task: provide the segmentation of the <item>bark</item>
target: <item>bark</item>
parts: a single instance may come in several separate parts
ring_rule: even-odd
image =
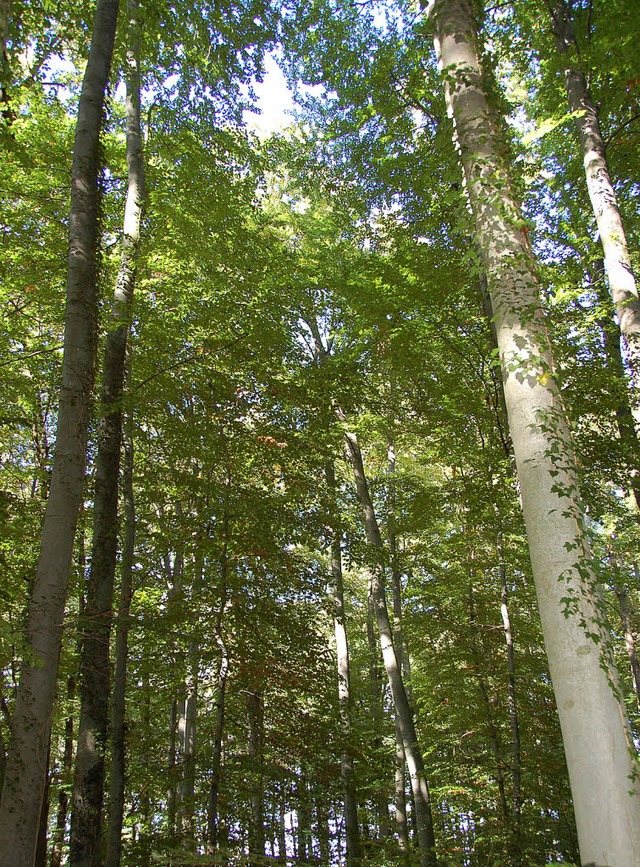
[[[376,636],[377,629],[375,617],[375,605],[370,584],[368,593],[367,606],[367,628],[369,675],[369,689],[371,700],[371,721],[373,732],[371,743],[372,748],[375,755],[382,755],[384,751],[383,742],[383,709],[382,705],[383,693],[381,674],[379,665],[380,659],[378,640]],[[372,799],[375,805],[377,818],[378,838],[385,838],[389,836],[388,798],[385,790],[387,785],[384,764],[380,762],[377,774],[374,773],[374,778],[372,784]]]
[[[250,689],[245,691],[245,699],[247,714],[248,738],[248,755],[250,766],[250,786],[251,818],[249,830],[249,863],[259,864],[265,855],[264,811],[263,794],[263,774],[262,770],[263,760],[263,714],[262,697],[257,691]]]
[[[50,804],[49,799],[51,776],[49,772],[46,779],[44,795],[40,815],[38,833],[38,837],[34,862],[34,867],[46,867],[47,859],[47,836]],[[49,744],[49,749],[47,753],[47,768],[50,764],[50,759],[51,749]]]
[[[207,807],[207,854],[214,854],[219,844],[219,799],[222,774],[222,747],[225,718],[225,705],[226,685],[229,668],[229,656],[223,633],[223,618],[227,603],[227,582],[228,560],[227,555],[228,517],[224,517],[224,542],[220,565],[221,601],[213,631],[214,639],[220,653],[220,660],[217,677],[213,744],[210,785]]]
[[[585,863],[621,865],[640,863],[640,788],[631,739],[594,574],[578,493],[577,474],[565,413],[553,377],[553,365],[539,296],[535,267],[521,215],[510,188],[499,134],[484,91],[483,75],[475,48],[476,36],[470,8],[466,0],[436,0],[428,5],[435,23],[437,56],[445,77],[445,95],[450,110],[490,292],[499,345],[509,423],[521,488],[523,509],[546,649],[559,713],[576,816],[581,854]]]
[[[640,444],[634,422],[632,410],[629,399],[628,385],[620,343],[620,330],[614,319],[610,301],[605,284],[604,260],[600,259],[595,262],[591,281],[603,311],[598,321],[601,330],[605,355],[608,371],[613,379],[617,404],[615,408],[616,423],[624,457],[629,466],[629,486],[632,492],[637,506],[640,511],[640,480],[637,473],[640,468]]]
[[[621,332],[627,345],[629,366],[631,370],[636,401],[640,392],[640,302],[623,223],[609,173],[605,147],[599,123],[598,111],[592,100],[584,72],[578,67],[577,46],[571,13],[571,3],[564,0],[547,0],[554,35],[559,53],[574,61],[564,70],[569,109],[574,118],[579,140],[588,190],[603,250],[609,289],[618,317]]]
[[[617,583],[614,588],[618,599],[620,615],[625,638],[625,647],[630,665],[638,707],[640,708],[640,662],[637,656],[635,642],[635,638],[632,627],[628,596],[626,588]]]
[[[483,659],[485,654],[479,650],[476,640],[472,636],[471,641],[471,649],[474,666],[485,714],[491,750],[495,765],[495,778],[498,789],[498,794],[501,814],[505,824],[509,823],[510,815],[508,806],[503,768],[502,754],[499,731],[495,724],[492,704],[483,674]],[[472,585],[469,594],[470,622],[473,633],[477,629],[474,590]]]
[[[50,492],[47,501],[37,573],[29,605],[26,633],[26,650],[14,715],[14,733],[9,752],[0,815],[0,863],[17,867],[32,867],[37,837],[37,826],[46,778],[46,756],[61,642],[63,618],[77,522],[82,496],[86,457],[87,429],[91,411],[96,335],[96,267],[98,236],[98,199],[99,139],[106,86],[109,78],[119,0],[98,0],[91,46],[79,102],[73,157],[69,230],[69,251],[64,343],[57,433]]]
[[[312,823],[311,809],[309,800],[310,794],[304,770],[301,769],[296,788],[297,802],[297,860],[301,863],[308,863],[313,860]]]
[[[115,642],[115,658],[110,731],[111,761],[105,867],[119,867],[122,847],[122,834],[125,788],[126,758],[125,742],[126,732],[126,691],[128,648],[129,614],[133,591],[133,559],[135,544],[136,519],[133,486],[133,442],[130,429],[125,435],[123,479],[124,519],[124,539],[122,555],[120,594]]]
[[[391,569],[394,621],[393,627],[394,641],[398,658],[398,663],[405,679],[405,685],[408,691],[410,667],[408,651],[405,644],[402,623],[402,601],[401,570],[398,562],[397,541],[395,518],[395,477],[396,468],[394,443],[388,443],[388,498],[387,513],[389,546],[391,557]],[[407,818],[405,775],[406,761],[400,725],[396,719],[395,725],[396,747],[395,778],[395,820],[398,843],[403,863],[408,863],[409,851],[409,838]]]
[[[341,732],[343,747],[341,755],[341,782],[343,787],[347,867],[360,867],[362,856],[358,822],[356,786],[354,772],[354,761],[350,746],[351,734],[352,708],[349,649],[344,604],[344,587],[342,565],[340,531],[335,525],[331,531],[331,563],[333,598],[334,628],[336,648],[338,683],[338,692]],[[335,475],[333,462],[328,462],[326,470],[326,477],[331,499],[335,500]]]
[[[421,867],[432,867],[436,864],[435,841],[430,799],[423,761],[419,746],[411,707],[409,703],[393,639],[386,601],[384,585],[384,569],[380,559],[383,548],[382,538],[369,492],[357,436],[345,430],[346,445],[353,469],[357,495],[360,505],[368,541],[377,559],[371,569],[371,596],[380,639],[383,661],[402,738],[415,803],[417,828]]]
[[[178,700],[175,696],[171,701],[169,724],[169,741],[167,771],[167,780],[168,784],[167,797],[167,829],[169,838],[174,839],[176,832],[177,802],[177,794],[178,790],[177,779],[177,740],[176,736],[178,717]]]
[[[10,19],[11,21],[11,0],[0,0],[0,70],[4,71],[3,67],[6,61],[6,43],[8,38]]]
[[[127,10],[130,24],[127,63],[126,127],[128,183],[120,266],[114,294],[111,327],[106,339],[101,399],[102,416],[99,427],[95,477],[93,540],[85,610],[82,620],[81,673],[81,703],[71,826],[70,864],[74,867],[96,867],[101,859],[101,823],[110,690],[110,642],[118,530],[118,495],[123,413],[122,406],[129,325],[135,278],[135,260],[139,241],[144,189],[144,178],[140,116],[139,39],[137,19],[137,1],[129,0]]]

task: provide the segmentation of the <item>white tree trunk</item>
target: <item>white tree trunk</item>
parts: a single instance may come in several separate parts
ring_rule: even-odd
[[[486,98],[470,4],[464,0],[434,0],[428,5],[436,30],[435,43],[475,224],[478,245],[482,252],[495,316],[509,422],[521,488],[524,514],[544,636],[563,735],[583,864],[631,867],[640,863],[640,784],[616,672],[607,648],[609,643],[585,534],[569,431],[553,374],[552,360],[539,296],[535,267],[521,215],[511,191],[499,134]]]

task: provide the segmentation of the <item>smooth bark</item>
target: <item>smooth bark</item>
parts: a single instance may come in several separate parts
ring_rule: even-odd
[[[402,595],[401,570],[398,561],[395,498],[395,474],[396,470],[395,445],[389,442],[387,454],[388,490],[387,515],[387,531],[391,560],[391,578],[393,602],[393,628],[394,640],[399,665],[404,677],[405,687],[409,690],[410,665],[408,651],[405,642],[402,621]],[[395,725],[396,747],[395,774],[395,821],[398,843],[403,863],[408,863],[409,851],[409,833],[408,829],[405,776],[406,761],[400,725],[396,719]]]
[[[247,713],[247,724],[248,736],[247,749],[250,766],[250,790],[251,818],[249,830],[249,862],[258,865],[265,855],[264,803],[263,780],[263,715],[262,697],[258,691],[249,688],[245,693],[245,701]]]
[[[226,686],[229,669],[229,655],[223,632],[223,623],[224,613],[228,602],[227,595],[228,560],[227,551],[228,527],[228,518],[225,514],[223,523],[224,533],[223,549],[220,562],[220,604],[213,630],[213,636],[220,653],[220,658],[216,682],[213,744],[211,764],[211,773],[207,809],[207,835],[206,850],[209,855],[214,854],[219,844],[219,802],[222,773],[222,751],[225,720],[225,708]]]
[[[636,401],[640,393],[640,301],[623,223],[609,172],[604,141],[599,123],[598,110],[591,97],[585,75],[578,65],[577,45],[571,12],[571,3],[566,0],[547,0],[554,35],[559,53],[571,61],[565,70],[565,80],[569,109],[574,119],[580,145],[589,196],[598,228],[609,288],[618,318],[621,332],[626,342]]]
[[[621,335],[619,326],[614,319],[612,305],[606,287],[604,261],[600,258],[595,261],[590,281],[596,292],[602,312],[598,319],[598,324],[601,330],[603,344],[608,372],[613,381],[613,392],[616,397],[615,416],[623,458],[629,467],[628,475],[630,488],[637,507],[640,511],[640,479],[638,475],[640,468],[640,443],[634,421],[628,386],[628,381],[621,349]]]
[[[334,630],[338,681],[338,696],[343,747],[341,754],[341,780],[343,788],[347,867],[359,867],[362,857],[358,822],[356,786],[354,772],[354,759],[350,748],[352,708],[349,646],[346,625],[340,530],[334,525],[331,529],[331,562]],[[330,497],[335,500],[335,474],[333,462],[327,463],[326,476]]]
[[[144,191],[144,176],[140,114],[139,38],[137,21],[138,5],[130,0],[127,5],[129,24],[129,44],[127,52],[126,135],[128,177],[121,259],[113,300],[110,328],[106,338],[101,397],[102,417],[99,424],[95,477],[93,535],[90,572],[87,585],[85,610],[81,619],[81,702],[71,824],[70,864],[74,867],[98,867],[101,860],[102,812],[110,687],[110,643],[118,533],[118,498],[121,452],[123,411],[122,407],[129,326],[135,279],[135,261],[139,241]]]
[[[14,730],[8,758],[0,812],[0,864],[10,867],[32,867],[37,837],[37,829],[47,773],[46,761],[68,583],[85,472],[87,432],[90,417],[96,340],[96,271],[97,267],[99,140],[107,82],[109,78],[119,0],[98,0],[91,46],[79,101],[73,157],[69,227],[69,248],[64,343],[57,433],[50,492],[47,502],[37,571],[29,606],[25,640],[26,650],[14,715]]]
[[[111,728],[110,737],[111,759],[105,867],[119,867],[122,848],[122,833],[125,791],[126,757],[126,692],[128,649],[129,615],[133,592],[133,560],[135,545],[136,517],[133,484],[133,442],[130,430],[125,433],[124,446],[123,487],[124,515],[124,535],[120,582],[120,594],[115,641],[115,655],[111,715]]]
[[[367,538],[376,559],[370,571],[370,592],[379,635],[383,661],[402,738],[415,805],[421,867],[432,867],[436,866],[435,839],[429,791],[421,752],[419,746],[411,707],[407,695],[393,639],[393,635],[386,602],[384,583],[384,569],[380,559],[383,549],[383,542],[367,483],[360,447],[357,438],[353,433],[345,431],[347,450],[353,469],[357,495],[363,517]]]
[[[523,509],[544,637],[563,735],[583,863],[626,866],[640,862],[640,788],[633,749],[593,569],[578,491],[577,473],[565,414],[553,375],[553,365],[539,295],[535,266],[521,214],[511,190],[500,137],[486,95],[482,70],[476,50],[477,37],[469,3],[464,0],[436,0],[428,5],[436,30],[435,43],[473,215],[477,241],[483,257],[494,314],[504,382],[508,416],[520,483]]]

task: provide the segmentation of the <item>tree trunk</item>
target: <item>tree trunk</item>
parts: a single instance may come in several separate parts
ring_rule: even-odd
[[[251,819],[249,829],[249,861],[253,864],[259,864],[265,855],[264,811],[263,772],[262,768],[263,760],[263,713],[262,698],[258,691],[250,689],[245,691],[245,700],[247,712],[248,740],[248,754],[250,766],[250,787]]]
[[[593,570],[578,492],[577,475],[567,422],[554,379],[551,355],[540,301],[534,263],[521,215],[510,189],[499,134],[486,98],[481,68],[475,48],[477,37],[467,0],[435,0],[428,5],[435,24],[438,59],[445,78],[445,94],[453,122],[493,306],[502,367],[508,415],[521,488],[523,508],[547,654],[558,707],[577,822],[583,863],[623,865],[640,863],[640,782],[635,766],[635,758]]]
[[[92,552],[85,610],[81,622],[81,704],[71,825],[70,864],[74,867],[97,867],[101,859],[102,808],[104,785],[104,768],[109,712],[110,675],[110,656],[109,652],[118,533],[118,497],[123,411],[122,407],[128,336],[135,277],[135,261],[139,240],[144,190],[144,177],[140,115],[140,98],[138,8],[137,0],[129,0],[127,7],[129,23],[129,45],[127,51],[126,139],[127,143],[128,187],[125,209],[121,259],[113,300],[111,329],[106,338],[101,400],[103,416],[100,422],[96,463]]]
[[[508,700],[509,714],[512,736],[512,796],[511,807],[512,839],[511,852],[513,867],[519,867],[521,860],[521,811],[522,805],[521,782],[521,760],[520,729],[516,696],[516,678],[515,647],[508,605],[508,591],[504,558],[502,550],[502,542],[500,538],[499,543],[501,598],[501,611],[507,651],[508,691]]]
[[[62,861],[62,849],[64,842],[68,811],[68,794],[63,784],[71,779],[73,764],[73,748],[74,720],[71,710],[75,697],[75,677],[69,676],[67,683],[67,699],[69,707],[69,714],[65,721],[64,747],[62,768],[58,799],[58,807],[56,819],[55,834],[53,841],[50,863],[52,867],[61,867]]]
[[[176,758],[177,756],[177,740],[176,736],[178,720],[178,699],[174,696],[171,701],[169,724],[169,741],[167,771],[167,832],[170,840],[174,841],[176,833],[176,825],[178,793],[178,771]]]
[[[363,516],[368,541],[377,560],[371,568],[371,594],[379,634],[383,660],[400,729],[415,803],[417,828],[420,851],[420,862],[423,867],[433,867],[436,863],[434,832],[429,791],[411,709],[406,693],[395,647],[386,602],[384,586],[384,569],[380,559],[384,547],[369,492],[359,444],[355,435],[345,431],[347,448],[353,468],[357,494]]]
[[[121,571],[120,595],[115,642],[115,660],[111,718],[111,761],[105,867],[119,867],[121,858],[126,764],[125,742],[126,732],[126,691],[128,648],[129,614],[133,591],[132,585],[136,522],[133,486],[133,444],[131,432],[127,431],[124,444],[123,488],[124,508],[124,536]]]
[[[110,72],[119,0],[98,0],[91,46],[79,102],[73,158],[69,228],[69,254],[62,377],[59,400],[58,426],[50,490],[45,515],[37,572],[29,606],[26,633],[26,651],[14,715],[14,732],[9,752],[0,813],[0,862],[15,867],[32,867],[37,837],[37,830],[47,770],[46,758],[61,642],[64,610],[76,528],[82,496],[86,456],[87,427],[90,420],[96,338],[96,265],[98,237],[98,197],[99,139],[106,87]]]
[[[625,638],[625,646],[630,665],[638,707],[640,708],[640,663],[637,656],[634,636],[629,609],[627,589],[616,582],[614,589],[618,599],[620,615]]]
[[[629,366],[631,370],[636,402],[640,393],[640,302],[623,224],[609,173],[604,142],[599,125],[598,111],[591,98],[585,75],[577,66],[571,65],[564,71],[569,109],[574,118],[580,144],[588,190],[603,250],[609,289],[617,314],[621,332],[627,345]],[[566,0],[547,0],[558,50],[561,55],[573,53],[577,61],[577,46],[570,5]]]
[[[401,572],[398,560],[395,514],[395,479],[396,465],[394,443],[389,443],[387,452],[388,462],[387,468],[388,474],[387,532],[391,557],[391,572],[394,620],[393,629],[394,641],[399,664],[407,690],[409,689],[409,678],[410,664],[402,626],[402,599]],[[402,862],[408,864],[409,850],[409,838],[407,816],[405,773],[406,761],[400,725],[396,719],[395,724],[396,750],[395,769],[395,817],[396,831]]]
[[[601,258],[595,261],[590,281],[595,290],[603,312],[597,321],[600,327],[608,372],[613,379],[616,398],[615,416],[621,445],[625,460],[629,467],[629,487],[632,492],[637,506],[640,511],[640,479],[638,475],[640,468],[640,446],[629,399],[628,380],[625,370],[620,343],[620,329],[614,319],[611,302],[606,289],[604,263]]]
[[[331,562],[334,622],[338,681],[338,695],[341,731],[343,746],[341,754],[341,780],[343,789],[346,845],[346,859],[347,867],[360,867],[362,856],[358,822],[356,786],[353,765],[353,757],[350,744],[352,709],[349,649],[344,606],[344,588],[342,566],[340,530],[334,525],[331,530]],[[332,503],[335,499],[335,475],[333,461],[327,464],[326,477]]]
[[[210,855],[214,854],[219,844],[219,812],[218,808],[222,770],[222,748],[225,719],[225,706],[226,684],[229,667],[229,656],[223,634],[223,618],[227,603],[227,584],[228,560],[227,556],[228,518],[224,516],[224,540],[220,566],[220,604],[213,632],[214,638],[220,652],[220,659],[216,687],[215,716],[210,784],[207,808],[207,837],[206,852]]]

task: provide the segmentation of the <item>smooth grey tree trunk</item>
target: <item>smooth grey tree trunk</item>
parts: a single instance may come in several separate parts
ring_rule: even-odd
[[[144,172],[140,118],[140,99],[138,3],[129,0],[127,7],[129,26],[127,54],[126,139],[128,182],[120,265],[114,293],[110,326],[106,339],[102,381],[101,408],[95,476],[94,511],[92,550],[85,609],[81,618],[81,700],[71,822],[70,867],[97,867],[101,864],[102,814],[110,687],[110,644],[118,534],[118,498],[121,454],[124,386],[128,337],[135,278],[135,261],[139,242],[144,192]]]
[[[347,449],[353,469],[357,495],[360,505],[368,541],[377,560],[370,570],[370,589],[380,640],[383,661],[399,726],[401,730],[406,760],[409,772],[416,813],[416,820],[421,867],[432,867],[436,866],[435,839],[429,791],[411,707],[409,703],[394,643],[392,630],[387,608],[384,585],[384,569],[381,559],[383,548],[382,538],[369,492],[360,448],[357,438],[352,432],[344,431]]]
[[[395,491],[395,475],[396,471],[395,446],[390,441],[387,451],[388,494],[387,511],[387,531],[391,560],[391,578],[393,602],[393,632],[398,662],[404,678],[405,688],[409,689],[410,662],[403,631],[401,571],[398,560],[396,524]],[[408,828],[405,771],[406,761],[401,728],[397,719],[395,725],[396,747],[395,776],[395,824],[402,863],[408,863],[409,853],[409,833]]]
[[[640,780],[610,644],[610,636],[602,610],[578,490],[577,474],[566,417],[554,378],[552,361],[533,258],[521,214],[512,192],[499,132],[486,96],[483,73],[476,49],[477,35],[468,0],[433,0],[428,8],[435,26],[435,44],[474,220],[478,246],[482,252],[498,339],[509,423],[521,489],[522,503],[546,648],[562,730],[583,864],[625,866],[640,863]]]
[[[128,649],[129,617],[133,591],[133,559],[135,547],[136,517],[133,484],[133,440],[131,434],[131,416],[124,435],[123,476],[124,526],[122,558],[120,577],[120,596],[116,628],[114,670],[111,713],[111,728],[110,737],[111,757],[105,867],[119,867],[122,848],[122,834],[125,792],[126,756],[126,692]]]
[[[74,538],[83,491],[88,423],[90,418],[96,339],[96,281],[98,234],[98,204],[99,140],[107,82],[109,78],[118,10],[118,0],[97,0],[93,36],[79,102],[73,157],[69,227],[69,250],[62,377],[59,400],[58,424],[50,492],[47,502],[37,571],[28,611],[25,639],[26,650],[14,714],[14,726],[0,808],[0,863],[5,867],[32,867],[37,838],[37,830],[47,771],[46,760]]]
[[[338,683],[338,696],[341,732],[343,747],[341,754],[341,780],[343,788],[347,867],[360,867],[362,856],[358,821],[356,784],[354,773],[354,761],[350,745],[352,722],[352,706],[349,649],[344,603],[344,586],[342,566],[340,530],[333,519],[331,530],[331,561],[334,627]],[[335,474],[333,461],[329,461],[326,468],[326,479],[332,504],[335,505]]]
[[[547,0],[558,51],[564,58],[571,54],[571,64],[564,70],[569,109],[574,119],[580,145],[588,190],[600,237],[610,294],[616,309],[621,332],[627,345],[629,365],[632,373],[636,404],[640,396],[640,301],[623,223],[609,172],[604,141],[599,124],[598,110],[592,100],[584,72],[579,68],[576,37],[571,14],[571,4],[563,0]]]
[[[220,653],[220,657],[215,692],[215,705],[213,743],[209,792],[207,804],[207,830],[206,851],[207,855],[213,855],[219,845],[219,808],[220,788],[222,777],[222,753],[225,718],[225,708],[226,686],[229,669],[229,655],[223,632],[223,621],[228,599],[228,558],[227,553],[228,531],[228,516],[225,514],[223,521],[223,548],[220,561],[220,603],[213,630],[213,636]]]

